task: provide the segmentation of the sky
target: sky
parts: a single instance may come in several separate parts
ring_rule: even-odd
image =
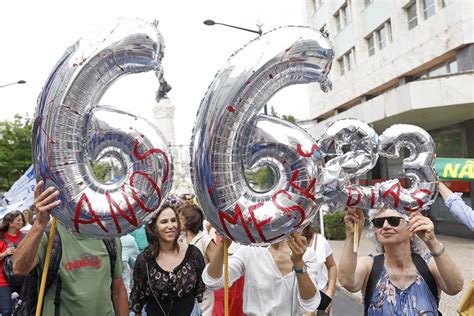
[[[0,86],[25,79],[26,84],[0,88],[0,120],[11,120],[16,113],[33,117],[37,98],[49,74],[66,49],[94,27],[118,18],[141,18],[147,21],[159,20],[159,29],[165,41],[164,71],[166,79],[173,89],[168,95],[175,108],[175,137],[177,145],[189,143],[198,107],[216,73],[225,63],[232,53],[258,35],[221,26],[207,26],[202,23],[207,19],[257,30],[256,23],[261,21],[263,31],[286,25],[306,25],[305,0],[223,0],[177,1],[167,0],[143,1],[101,0],[76,2],[66,1],[31,1],[3,1],[0,5]],[[149,118],[155,105],[155,92],[158,88],[157,80],[151,72],[146,74],[130,75],[118,80],[106,93],[99,103],[115,106],[136,114]],[[309,119],[308,86],[291,86],[280,91],[270,100],[269,105],[274,107],[279,115],[292,114],[298,119]]]

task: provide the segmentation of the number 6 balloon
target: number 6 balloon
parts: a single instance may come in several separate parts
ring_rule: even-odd
[[[148,220],[171,188],[172,178],[172,166],[164,137],[154,126],[143,119],[111,107],[98,107],[97,103],[110,85],[124,75],[154,70],[161,75],[161,60],[163,56],[163,40],[155,25],[139,20],[121,20],[111,28],[82,38],[66,51],[51,73],[38,99],[33,130],[33,145],[35,172],[38,179],[44,180],[46,185],[55,187],[60,191],[61,207],[53,210],[52,214],[70,230],[100,238],[109,238],[126,234]],[[114,158],[122,171],[122,176],[107,182],[99,181],[92,168],[92,164]]]
[[[297,228],[308,223],[317,212],[317,206],[314,194],[314,186],[320,167],[316,143],[309,134],[295,125],[259,114],[266,102],[279,90],[289,85],[318,82],[325,92],[331,85],[327,77],[331,66],[333,52],[329,40],[317,31],[306,27],[283,27],[269,32],[255,39],[232,55],[225,66],[217,74],[200,105],[193,133],[191,153],[191,172],[195,191],[208,220],[222,234],[242,244],[264,244],[276,242],[284,238]],[[271,169],[275,179],[266,191],[255,190],[246,176],[247,171],[261,170],[262,166]]]

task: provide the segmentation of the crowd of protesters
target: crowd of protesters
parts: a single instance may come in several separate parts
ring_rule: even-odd
[[[309,226],[301,232],[293,232],[287,240],[264,247],[241,246],[230,241],[229,256],[230,315],[332,315],[332,300],[338,278],[342,286],[352,292],[361,290],[364,295],[365,315],[418,315],[422,313],[437,314],[440,292],[453,295],[462,290],[463,276],[443,245],[437,240],[431,220],[419,213],[404,214],[388,209],[370,211],[368,225],[361,209],[349,209],[345,217],[346,241],[341,259],[337,267],[328,241]],[[224,243],[208,223],[194,196],[190,193],[179,196],[172,193],[150,221],[130,234],[107,242],[72,233],[58,223],[59,252],[54,250],[51,256],[58,258],[52,281],[48,279],[42,315],[224,315],[223,286]],[[35,201],[31,208],[23,212],[11,212],[4,217],[0,229],[0,316],[10,316],[13,310],[21,305],[21,300],[11,300],[15,295],[5,275],[26,276],[29,283],[32,275],[38,277],[44,267],[50,210],[61,203],[56,199],[58,192],[52,188],[43,190],[41,181],[35,192]],[[377,245],[373,255],[359,258],[352,248],[355,223],[359,224],[360,234],[367,225],[368,235]],[[459,201],[440,184],[441,192],[448,206]],[[464,208],[462,213],[455,211],[459,220],[473,216]],[[8,257],[12,265],[12,271],[3,271]],[[27,300],[23,288],[20,299]]]

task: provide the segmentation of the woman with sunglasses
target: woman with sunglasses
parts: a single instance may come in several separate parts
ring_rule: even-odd
[[[342,286],[351,292],[363,291],[365,303],[365,315],[437,315],[438,304],[441,290],[449,295],[454,295],[461,291],[463,286],[463,277],[460,271],[443,246],[436,238],[432,221],[417,211],[407,215],[391,209],[371,210],[368,215],[370,220],[368,238],[375,242],[381,255],[357,257],[357,253],[353,252],[354,232],[355,223],[359,223],[359,237],[364,225],[365,219],[362,210],[350,208],[344,219],[346,230],[346,241],[344,245],[339,267],[339,280]]]
[[[164,316],[173,315],[201,315],[196,299],[200,302],[205,288],[201,275],[205,266],[203,257],[199,250],[194,245],[179,244],[178,240],[180,233],[180,224],[177,211],[170,205],[165,203],[152,218],[150,223],[145,225],[146,233],[149,244],[145,251],[137,257],[133,274],[134,284],[130,296],[130,308],[136,315],[140,315],[145,304],[147,314]]]

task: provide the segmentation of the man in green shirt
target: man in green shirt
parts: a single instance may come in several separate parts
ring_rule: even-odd
[[[123,316],[128,315],[128,300],[122,277],[121,246],[120,241],[116,238],[117,255],[115,269],[112,274],[108,251],[102,241],[70,232],[63,225],[57,224],[57,230],[61,238],[62,248],[62,255],[58,275],[62,281],[60,296],[60,315],[112,315]],[[58,191],[51,187],[41,193],[44,182],[40,181],[36,187],[35,194],[34,208],[36,213],[36,220],[31,229],[17,248],[13,258],[13,272],[17,275],[27,275],[34,267],[41,272],[44,265],[47,245],[47,237],[44,232],[50,218],[50,210],[60,205],[60,201],[54,199],[59,195]],[[54,315],[54,301],[56,284],[54,283],[46,292],[44,302],[43,315]]]

